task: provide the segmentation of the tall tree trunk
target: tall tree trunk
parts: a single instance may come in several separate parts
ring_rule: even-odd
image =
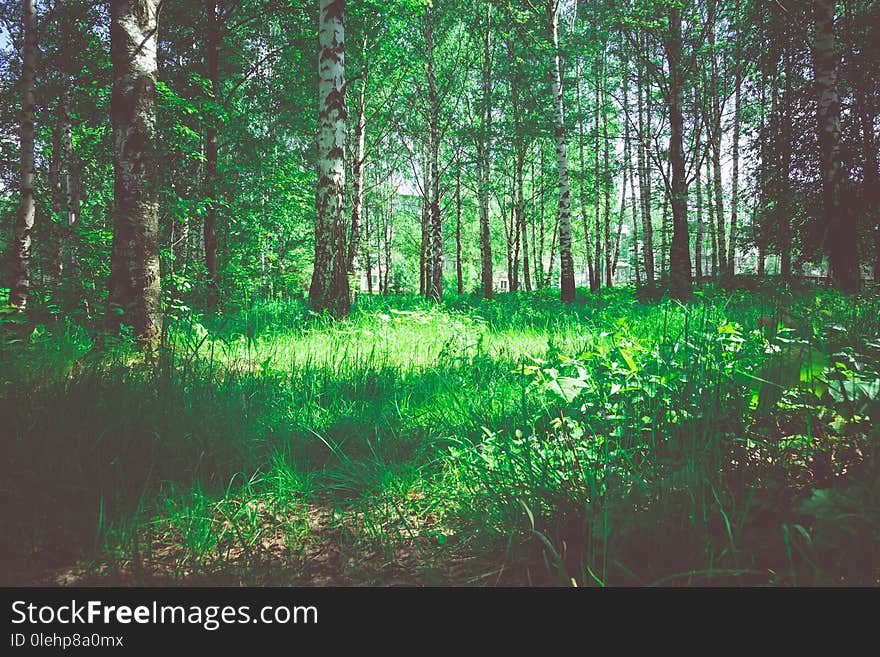
[[[594,277],[591,281],[591,291],[597,291],[601,286],[603,265],[601,215],[601,188],[602,184],[601,167],[601,105],[602,101],[601,94],[601,85],[602,69],[601,62],[597,59],[594,63],[594,89],[595,93],[594,100],[594,214]]]
[[[539,250],[538,223],[538,219],[534,216],[539,214],[537,210],[539,205],[543,208],[543,189],[538,194],[535,170],[535,158],[533,157],[530,164],[531,174],[530,178],[533,210],[530,223],[531,225],[531,257],[533,289],[541,288],[543,276],[542,272],[543,244]],[[543,234],[543,211],[540,214],[540,229]],[[540,242],[543,243],[543,235],[540,235]],[[539,140],[538,145],[540,149],[542,145]],[[540,200],[535,197],[541,196]]]
[[[767,136],[766,99],[768,59],[765,54],[759,61],[760,74],[758,83],[759,89],[758,105],[759,109],[759,128],[758,135],[760,139],[756,197],[753,208],[752,235],[758,251],[757,266],[757,274],[759,278],[765,276],[767,242],[768,244],[766,226],[768,186],[767,182],[770,157],[770,140]]]
[[[393,197],[389,201],[387,218],[384,230],[385,260],[384,281],[383,294],[387,297],[391,288],[391,278],[392,254],[394,239],[394,226],[393,222],[394,212],[394,201]]]
[[[698,168],[695,178],[696,210],[696,230],[694,251],[695,259],[695,271],[698,282],[704,275],[703,268],[703,235],[704,231],[703,216],[702,189],[701,172]]]
[[[716,278],[718,273],[717,244],[716,236],[715,207],[711,200],[712,178],[712,166],[706,166],[706,180],[707,202],[706,206],[708,214],[708,223],[711,252],[711,277]]]
[[[863,194],[869,226],[873,226],[874,236],[874,249],[873,276],[875,283],[880,283],[880,165],[878,165],[878,141],[873,129],[876,118],[876,110],[869,108],[869,100],[865,98],[866,94],[863,90],[858,93],[862,97],[860,102],[862,106],[860,119],[862,131],[862,143],[864,163]]]
[[[522,241],[522,254],[523,284],[526,292],[532,291],[532,284],[530,266],[530,255],[529,251],[530,247],[526,217],[524,195],[523,186],[524,188],[523,176],[521,172],[519,185],[517,193],[518,195],[517,204],[519,211],[520,232]]]
[[[660,272],[661,278],[666,278],[669,274],[668,255],[669,257],[669,207],[670,195],[668,189],[664,186],[664,191],[663,202],[661,208],[661,221],[660,260]]]
[[[481,265],[481,280],[483,297],[490,300],[493,295],[493,265],[490,226],[490,157],[492,106],[491,4],[485,1],[485,28],[483,36],[482,71],[481,87],[482,103],[481,129],[479,133],[477,144],[478,185]]]
[[[64,141],[69,119],[66,109],[65,91],[59,99],[56,124],[53,133],[52,150],[49,163],[48,175],[51,191],[52,220],[50,226],[50,236],[52,251],[49,267],[49,278],[53,286],[57,290],[62,282],[64,268],[64,259],[63,254],[67,220],[64,185],[62,179],[62,165],[64,149]]]
[[[345,175],[344,154],[346,141],[345,60],[344,25],[345,0],[319,0],[319,27],[318,84],[319,118],[317,134],[317,172],[314,267],[309,295],[311,307],[318,312],[326,310],[335,316],[347,316],[350,311],[350,296],[346,256],[346,238],[344,206]]]
[[[732,279],[736,274],[736,244],[738,236],[739,188],[739,154],[742,74],[740,39],[740,1],[736,0],[734,4],[734,39],[735,43],[734,54],[735,79],[734,84],[734,106],[732,148],[731,195],[731,214],[727,261],[728,265],[728,274]]]
[[[815,30],[813,46],[815,87],[817,91],[818,101],[817,123],[821,165],[823,214],[832,273],[836,287],[846,292],[857,292],[860,283],[855,214],[847,210],[841,202],[840,194],[844,173],[840,152],[840,100],[837,84],[837,72],[839,60],[835,45],[834,19],[836,4],[835,0],[814,0]]]
[[[65,266],[72,276],[78,262],[75,229],[79,222],[81,209],[80,188],[80,169],[78,160],[75,155],[73,148],[72,125],[70,103],[70,87],[68,82],[63,95],[63,112],[66,117],[64,139],[65,183],[67,216],[65,236]]]
[[[863,51],[857,56],[852,38],[853,14],[850,2],[845,4],[848,40],[847,47],[847,58],[852,64],[852,80],[854,99],[854,111],[862,133],[861,146],[863,161],[863,177],[860,196],[867,226],[872,230],[874,239],[873,277],[874,283],[880,283],[880,163],[878,163],[878,139],[874,129],[877,113],[875,97],[871,92],[872,87],[866,65],[871,55]]]
[[[515,193],[516,183],[514,179],[512,192],[511,193],[511,201],[509,225],[509,231],[507,237],[507,255],[508,273],[509,291],[514,292],[518,290],[519,238],[519,222],[516,208]]]
[[[637,289],[641,286],[641,270],[639,252],[639,214],[635,182],[635,171],[636,167],[632,157],[632,152],[631,133],[629,127],[629,122],[627,122],[627,129],[625,135],[625,150],[630,154],[626,156],[629,163],[628,169],[630,188],[630,200],[633,232],[632,241],[632,264],[634,271],[635,283]],[[626,98],[627,87],[624,88]],[[628,98],[625,102],[628,104]]]
[[[608,288],[613,286],[613,249],[611,241],[610,210],[612,183],[610,168],[610,148],[608,134],[608,118],[603,96],[602,105],[602,133],[604,145],[603,150],[603,177],[604,199],[604,217],[603,221],[604,227],[605,283]]]
[[[648,145],[648,132],[651,122],[651,111],[650,90],[644,71],[644,64],[639,63],[637,68],[638,124],[638,153],[639,185],[642,213],[643,235],[643,248],[645,265],[646,285],[651,291],[655,284],[655,265],[653,245],[653,229],[651,211],[651,184],[649,166],[647,161]]]
[[[427,295],[430,282],[430,266],[429,261],[430,239],[430,223],[431,219],[430,200],[431,177],[430,158],[430,144],[426,144],[426,148],[423,152],[423,171],[421,206],[421,249],[420,253],[421,279],[421,287],[420,292],[423,297]]]
[[[442,223],[440,206],[439,127],[439,117],[440,107],[436,84],[433,26],[429,25],[426,32],[427,50],[427,77],[429,112],[429,160],[428,217],[429,237],[426,282],[426,299],[438,302],[442,299]]]
[[[370,221],[370,210],[365,203],[363,207],[363,245],[362,254],[367,280],[367,291],[371,296],[374,292],[375,283],[373,281],[373,264],[371,248],[371,237],[372,225]],[[359,279],[355,271],[353,278],[354,284],[360,286]]]
[[[591,243],[586,186],[585,142],[582,97],[580,80],[581,76],[580,62],[578,58],[575,85],[576,89],[576,99],[578,119],[578,156],[580,168],[579,183],[579,193],[581,216],[584,232],[584,240],[586,247],[586,257],[590,290],[595,290],[596,273],[593,260]]]
[[[554,223],[554,227],[552,233],[550,245],[549,261],[544,286],[545,287],[550,285],[555,264],[560,222],[559,214],[557,213]]]
[[[217,111],[215,107],[209,114],[209,121],[206,134],[205,171],[205,184],[206,208],[203,227],[205,256],[205,261],[208,277],[207,305],[211,308],[215,307],[219,300],[219,280],[218,276],[216,227],[218,186],[217,173],[219,148]],[[210,92],[212,103],[220,103],[219,57],[220,37],[220,25],[218,13],[218,4],[216,0],[206,0],[206,65],[211,88]]]
[[[543,142],[539,142],[540,160],[540,176],[538,200],[539,210],[539,239],[538,248],[535,266],[536,268],[536,277],[539,287],[546,287],[552,270],[552,265],[545,274],[544,267],[544,261],[546,230],[545,223],[546,213],[545,190],[545,150]]]
[[[553,56],[552,88],[554,97],[556,150],[557,156],[559,195],[559,231],[561,272],[560,276],[561,300],[567,304],[575,299],[575,289],[570,213],[570,195],[567,153],[566,149],[563,86],[558,31],[558,0],[548,0],[547,7],[552,40]]]
[[[37,26],[34,0],[22,0],[22,15],[24,36],[22,73],[21,78],[22,109],[20,128],[20,195],[18,212],[15,225],[12,255],[12,277],[10,295],[10,305],[20,310],[25,310],[31,283],[30,275],[31,237],[35,214],[35,199],[34,194],[35,178],[34,149],[35,95],[34,91],[37,50]]]
[[[683,85],[681,55],[682,47],[681,16],[678,6],[673,6],[670,10],[669,32],[665,41],[665,45],[669,74],[668,102],[670,129],[671,199],[673,222],[673,233],[670,251],[670,279],[671,293],[678,298],[686,298],[692,294],[692,278],[690,257],[687,200],[688,194],[683,143]]]
[[[727,276],[726,250],[726,238],[721,161],[722,135],[723,131],[721,109],[721,97],[715,34],[717,25],[717,0],[709,0],[708,6],[710,67],[710,85],[711,130],[710,134],[711,154],[711,164],[713,168],[715,213],[716,219],[716,235],[718,250],[717,259],[722,278]]]
[[[114,0],[111,4],[111,56],[113,71],[111,115],[115,148],[114,157],[115,184],[114,189],[115,210],[109,291],[110,310],[108,320],[110,327],[115,329],[121,322],[130,325],[142,344],[149,349],[157,345],[162,331],[160,282],[158,200],[158,166],[156,136],[157,24],[158,0]]]
[[[792,116],[793,110],[792,85],[791,81],[793,73],[790,54],[785,52],[783,66],[785,78],[781,111],[777,107],[776,120],[781,123],[777,145],[777,154],[778,159],[776,175],[777,181],[776,185],[777,195],[775,207],[779,237],[780,261],[780,274],[785,281],[792,278],[792,269],[791,178],[793,123]]]
[[[459,162],[459,166],[456,171],[456,269],[457,291],[460,296],[464,291],[463,274],[462,251],[462,242],[461,238],[462,220],[461,183],[461,171]]]
[[[355,152],[352,164],[352,205],[350,231],[347,252],[348,256],[347,269],[351,281],[355,281],[358,273],[358,254],[360,250],[361,234],[364,211],[365,140],[366,130],[366,91],[368,80],[367,36],[363,35],[361,46],[361,53],[362,69],[360,89],[357,100],[357,115],[354,134],[354,144]],[[367,276],[371,280],[371,271],[368,267]]]
[[[531,286],[528,268],[528,241],[525,222],[524,190],[525,147],[519,109],[519,87],[517,79],[512,79],[510,84],[511,88],[511,110],[513,118],[514,164],[514,179],[513,200],[515,231],[515,250],[513,268],[514,275],[511,281],[511,290],[519,290],[519,254],[521,249],[523,254],[523,277],[527,292]],[[513,60],[512,48],[508,43],[508,49]]]
[[[626,195],[628,182],[627,178],[631,171],[630,125],[629,116],[629,73],[628,60],[623,56],[622,61],[622,106],[625,114],[624,121],[624,155],[622,173],[620,215],[618,227],[617,241],[615,251],[614,266],[615,274],[618,264],[622,230],[625,219]],[[633,250],[637,252],[637,232],[633,236]]]

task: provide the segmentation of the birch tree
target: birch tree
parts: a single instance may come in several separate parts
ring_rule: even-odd
[[[129,324],[144,346],[153,347],[158,343],[163,328],[160,291],[156,124],[158,0],[114,0],[111,4],[111,24],[110,28],[113,81],[111,108],[114,148],[114,226],[109,287],[109,323],[112,329],[122,323]]]
[[[572,251],[572,235],[570,213],[570,194],[568,164],[566,145],[562,70],[558,30],[559,26],[559,0],[548,0],[546,7],[550,26],[553,62],[552,71],[552,90],[554,101],[554,131],[556,147],[559,194],[558,214],[559,218],[560,278],[561,298],[563,302],[570,303],[575,299],[575,287]]]
[[[37,28],[35,4],[34,0],[23,0],[21,4],[24,38],[21,83],[20,164],[20,195],[18,211],[15,226],[12,253],[12,281],[10,293],[10,305],[20,310],[25,310],[31,285],[30,270],[31,248],[31,234],[34,225],[35,209],[34,189],[35,185],[35,95],[34,91],[37,48]]]
[[[345,51],[344,26],[345,0],[320,0],[318,33],[319,39],[318,66],[319,80],[318,85],[319,119],[317,135],[317,172],[314,267],[309,294],[310,305],[317,313],[326,310],[336,316],[347,316],[350,310],[350,299],[346,255],[345,209],[344,203],[345,175],[344,157],[346,137],[347,110],[345,100]]]

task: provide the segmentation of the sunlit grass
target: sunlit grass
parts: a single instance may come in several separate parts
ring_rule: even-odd
[[[143,362],[125,340],[98,344],[86,329],[67,323],[36,327],[28,342],[4,345],[0,410],[9,421],[4,427],[4,551],[11,581],[30,581],[75,563],[123,583],[156,576],[213,582],[526,584],[873,583],[878,545],[876,463],[869,455],[877,440],[875,378],[880,382],[880,305],[875,295],[853,300],[830,293],[775,291],[760,294],[708,292],[687,305],[668,300],[643,305],[627,290],[583,296],[566,308],[551,293],[508,294],[493,302],[454,296],[437,308],[411,298],[362,298],[349,322],[312,316],[301,301],[265,302],[204,318],[188,311],[169,318],[166,347],[155,362]],[[803,381],[802,353],[826,353],[815,376],[830,377],[824,388]],[[857,503],[860,521],[838,536],[826,517]],[[774,327],[782,312],[797,317],[796,328]]]

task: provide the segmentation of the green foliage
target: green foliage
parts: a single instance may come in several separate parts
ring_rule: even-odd
[[[311,315],[304,301],[267,301],[202,317],[180,303],[169,321],[165,348],[156,361],[145,362],[126,335],[97,347],[86,330],[70,322],[34,326],[22,340],[5,344],[0,379],[0,410],[7,416],[3,552],[13,581],[29,581],[77,561],[101,581],[150,581],[173,577],[206,582],[309,583],[319,576],[307,565],[314,550],[346,555],[348,566],[332,575],[336,583],[429,583],[728,584],[872,583],[878,547],[876,471],[878,350],[873,298],[864,298],[865,316],[844,297],[796,295],[786,301],[787,313],[810,318],[804,340],[830,356],[802,379],[802,356],[773,404],[751,404],[775,359],[795,337],[787,331],[768,336],[756,328],[771,299],[739,293],[709,294],[692,304],[639,304],[631,292],[602,293],[565,308],[548,293],[503,295],[493,303],[463,295],[438,308],[414,297],[362,297],[349,323]]]

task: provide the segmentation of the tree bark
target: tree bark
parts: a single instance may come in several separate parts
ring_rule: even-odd
[[[639,188],[641,201],[643,232],[643,247],[645,267],[646,284],[649,290],[653,290],[655,283],[655,265],[653,245],[653,222],[651,212],[651,184],[649,167],[647,161],[648,137],[647,130],[650,130],[651,114],[650,89],[644,71],[644,64],[639,63],[637,68],[638,126],[638,160]]]
[[[604,216],[603,220],[604,230],[605,281],[606,287],[611,287],[613,274],[610,214],[611,191],[612,183],[610,169],[610,150],[608,134],[608,119],[604,99],[602,95],[601,100],[602,135],[603,143],[603,173],[602,180],[604,195]]]
[[[791,199],[792,195],[791,182],[793,124],[792,116],[793,104],[791,79],[793,74],[790,55],[786,51],[783,66],[785,78],[781,110],[777,107],[775,115],[780,123],[776,152],[778,159],[775,176],[777,180],[775,187],[777,194],[775,208],[779,235],[780,273],[784,280],[790,280],[792,276],[792,246]]]
[[[594,277],[591,281],[591,291],[596,291],[601,287],[603,266],[601,214],[602,209],[601,202],[601,189],[602,185],[601,166],[601,93],[601,79],[602,71],[601,62],[597,59],[594,63],[594,89],[595,93],[594,100],[594,227]]]
[[[347,270],[351,280],[355,281],[358,271],[358,256],[361,239],[361,226],[363,222],[364,208],[365,141],[366,133],[366,90],[368,81],[367,38],[364,34],[361,46],[361,54],[362,66],[361,83],[357,101],[357,115],[354,134],[354,142],[355,152],[352,164],[352,206],[350,232],[347,251],[348,257]],[[371,272],[368,268],[367,277],[371,280]]]
[[[482,106],[481,128],[477,142],[478,188],[479,206],[481,269],[482,294],[485,299],[491,299],[493,295],[493,264],[491,243],[489,195],[490,175],[490,155],[492,112],[492,68],[491,45],[491,2],[486,2],[485,30],[483,35],[482,76],[481,82]]]
[[[625,115],[624,120],[624,158],[622,174],[622,184],[620,218],[615,263],[615,268],[619,256],[620,238],[625,217],[626,191],[629,177],[629,184],[632,185],[632,166],[629,109],[629,69],[628,60],[624,57],[622,61],[622,103]],[[632,247],[633,253],[637,254],[638,249],[637,245],[638,231],[635,230],[632,237]],[[632,260],[635,270],[636,277],[638,278],[638,260],[637,255]],[[633,213],[633,227],[636,228],[636,222],[635,213]],[[634,193],[630,194],[634,204]]]
[[[457,291],[460,296],[464,291],[463,274],[462,251],[462,239],[461,241],[462,227],[461,176],[460,162],[456,172],[456,269]]]
[[[635,183],[636,175],[635,171],[636,167],[633,161],[632,154],[631,132],[629,128],[629,122],[627,122],[626,143],[627,159],[629,163],[628,169],[630,188],[630,200],[633,232],[632,243],[632,264],[634,271],[635,283],[637,290],[641,285],[641,271],[639,251],[639,213],[638,206],[640,205],[637,200]],[[625,86],[625,101],[628,106],[628,101]]]
[[[523,284],[526,292],[532,291],[532,284],[530,268],[530,262],[528,229],[525,210],[523,173],[521,171],[518,192],[518,196],[517,203],[519,211],[520,232],[522,241],[522,254]]]
[[[150,349],[158,344],[162,329],[160,281],[158,202],[158,166],[156,136],[157,24],[158,0],[113,0],[111,7],[111,57],[113,69],[111,112],[114,141],[115,200],[114,227],[109,288],[110,311],[108,321],[112,329],[123,323],[130,325],[143,346]]]
[[[716,49],[717,4],[715,0],[710,0],[708,4],[709,38],[709,49],[711,65],[710,82],[710,90],[711,130],[710,134],[711,154],[711,164],[713,168],[714,190],[706,190],[708,194],[714,191],[716,226],[716,236],[718,249],[717,260],[722,277],[727,277],[727,265],[726,258],[727,252],[721,164],[722,135],[723,131],[721,111],[720,84],[718,68],[718,57]]]
[[[319,47],[318,63],[319,81],[318,85],[319,117],[317,136],[317,172],[314,267],[309,296],[312,308],[318,312],[327,311],[338,317],[348,316],[350,310],[350,296],[346,254],[346,237],[344,207],[345,174],[344,157],[346,134],[347,110],[345,100],[345,53],[344,24],[345,0],[320,0],[318,33]]]
[[[814,0],[815,32],[813,45],[814,77],[818,100],[817,123],[822,181],[822,199],[827,248],[830,256],[832,276],[837,287],[845,292],[857,292],[860,283],[856,224],[855,215],[841,204],[840,192],[844,173],[840,152],[840,99],[837,84],[837,75],[839,60],[835,44],[834,19],[836,4],[835,0]]]
[[[703,231],[704,233],[702,194],[701,172],[698,168],[695,178],[696,208],[696,230],[694,251],[695,259],[695,271],[698,281],[703,278],[704,274],[703,269]]]
[[[528,238],[526,232],[524,190],[525,148],[519,106],[519,82],[515,79],[511,79],[511,110],[513,118],[514,164],[514,179],[513,200],[515,231],[515,251],[511,284],[512,290],[519,290],[519,277],[520,249],[523,255],[523,275],[525,287],[528,292],[531,286],[528,268]],[[512,48],[508,47],[513,60]]]
[[[219,300],[219,284],[217,254],[218,243],[216,234],[217,198],[219,193],[217,176],[219,148],[217,106],[221,96],[219,73],[220,28],[217,0],[206,0],[206,30],[205,53],[206,65],[210,86],[210,99],[216,106],[208,113],[209,119],[206,135],[204,180],[206,203],[203,230],[206,269],[208,278],[207,285],[207,304],[209,308],[215,308]]]
[[[683,86],[681,56],[682,46],[681,15],[678,6],[673,6],[670,10],[669,32],[665,41],[665,45],[669,74],[669,85],[668,102],[670,129],[671,197],[673,223],[673,233],[670,251],[670,286],[672,295],[679,299],[689,297],[692,293],[692,279],[688,229],[687,198],[688,194],[683,143]]]
[[[545,273],[544,268],[544,259],[546,235],[546,205],[544,193],[545,187],[545,151],[544,144],[539,141],[540,161],[540,170],[538,202],[539,208],[539,233],[536,262],[535,263],[537,283],[539,287],[546,287],[549,283],[550,273],[552,270],[552,265]]]
[[[708,215],[709,242],[711,249],[711,277],[716,278],[718,273],[717,244],[716,236],[715,207],[711,200],[712,178],[712,170],[711,166],[706,166],[706,182],[707,202],[706,206]]]
[[[439,115],[440,109],[436,83],[434,52],[433,26],[429,25],[426,30],[427,52],[427,77],[429,112],[429,152],[428,223],[429,235],[426,280],[426,298],[431,301],[439,302],[442,298],[442,222],[440,206],[439,125]]]
[[[561,272],[560,276],[561,300],[566,303],[574,302],[575,288],[573,259],[571,250],[572,240],[570,213],[570,194],[565,132],[563,86],[558,31],[558,0],[548,0],[547,7],[552,40],[553,56],[552,88],[554,97],[555,120],[554,131],[556,142],[559,194],[559,232]]]
[[[63,97],[63,112],[66,117],[63,147],[64,151],[65,171],[65,184],[67,215],[65,238],[66,245],[65,266],[72,275],[78,263],[77,244],[75,229],[79,222],[81,209],[80,186],[80,169],[79,162],[73,150],[72,126],[70,104],[70,88],[68,82]]]
[[[56,290],[61,286],[64,268],[63,248],[67,222],[65,193],[62,178],[62,166],[65,135],[68,129],[66,124],[69,120],[66,108],[65,92],[63,91],[58,103],[56,124],[53,133],[52,151],[49,163],[48,176],[51,192],[52,220],[50,226],[50,235],[52,251],[49,267],[49,279]]]
[[[35,179],[34,131],[35,113],[35,77],[37,50],[37,28],[35,4],[34,0],[22,0],[22,13],[24,40],[22,57],[21,94],[22,109],[20,128],[20,195],[18,211],[15,226],[12,253],[12,277],[9,303],[15,308],[22,311],[26,308],[31,282],[30,274],[31,240],[35,214],[35,199],[34,195]]]
[[[731,196],[731,214],[727,261],[728,265],[728,274],[732,279],[736,274],[736,244],[738,236],[739,186],[739,157],[741,98],[742,72],[740,40],[741,38],[739,26],[740,22],[740,1],[736,0],[734,4],[734,67],[734,106],[732,147]]]
[[[589,225],[588,204],[586,184],[585,142],[581,82],[580,60],[578,60],[576,74],[576,100],[578,117],[578,156],[580,168],[579,185],[579,191],[581,218],[584,231],[584,240],[586,248],[586,256],[589,284],[591,291],[596,290],[596,273],[592,253],[591,230]]]

